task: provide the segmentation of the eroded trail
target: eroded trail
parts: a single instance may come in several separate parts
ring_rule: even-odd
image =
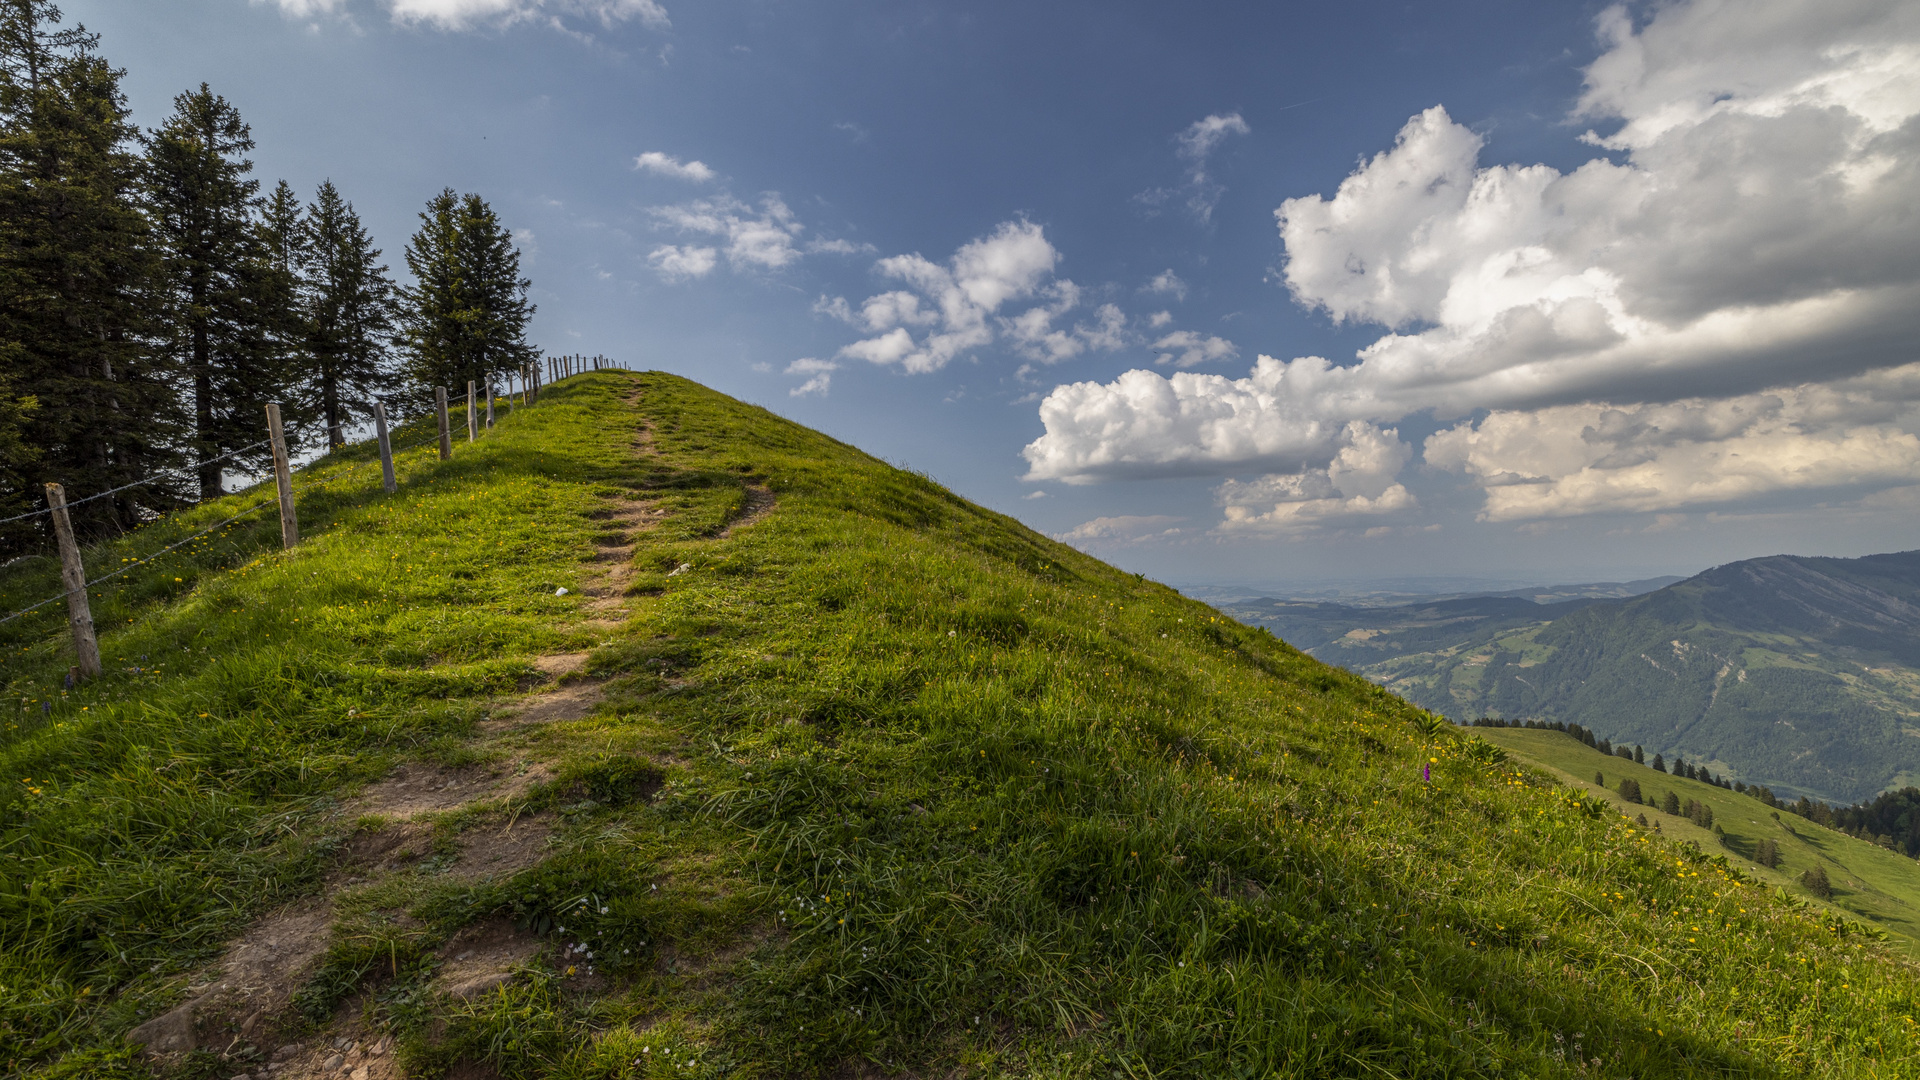
[[[541,731],[590,718],[604,701],[604,681],[587,674],[587,650],[527,657],[533,675],[522,693],[488,702],[471,738],[439,760],[408,760],[343,800],[331,816],[343,839],[318,891],[257,920],[187,984],[185,1000],[128,1035],[164,1061],[209,1051],[232,1062],[234,1078],[338,1078],[372,1080],[402,1076],[392,1038],[352,1005],[364,995],[360,979],[381,980],[378,968],[356,974],[345,992],[317,992],[373,922],[414,930],[416,921],[390,904],[427,888],[498,884],[540,862],[551,851],[561,816],[554,811],[554,747]],[[504,985],[556,945],[506,916],[488,915],[461,927],[403,966],[396,950],[385,979],[426,971],[423,992],[458,1001],[472,1001]],[[643,536],[672,514],[659,498],[616,495],[588,515],[596,527],[579,586],[582,599],[574,625],[594,637],[615,635],[629,618],[635,553]],[[755,485],[720,536],[763,519],[775,505],[771,492]],[[638,469],[656,457],[651,432],[637,418],[631,451]],[[639,400],[635,389],[622,395],[629,407]]]

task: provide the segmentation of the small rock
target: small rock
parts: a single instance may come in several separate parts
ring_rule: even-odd
[[[343,1064],[344,1060],[343,1055],[336,1053],[325,1060],[322,1065],[323,1071],[333,1071],[338,1069]]]
[[[292,1056],[300,1050],[299,1044],[289,1043],[281,1046],[274,1051],[272,1055],[274,1059],[279,1060]]]
[[[354,1069],[351,1074],[351,1080],[368,1080],[369,1074],[369,1067],[363,1064]]]
[[[481,996],[510,981],[511,974],[503,972],[493,972],[468,979],[449,987],[448,992],[453,997],[464,1000],[468,1000]]]
[[[189,1002],[133,1028],[127,1035],[128,1040],[144,1045],[149,1052],[165,1054],[188,1053],[197,1047],[192,1003]]]

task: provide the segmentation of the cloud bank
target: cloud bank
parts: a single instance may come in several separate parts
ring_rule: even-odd
[[[1464,421],[1427,441],[1426,458],[1485,487],[1484,516],[1494,520],[1726,505],[1895,483],[1915,430],[1907,369],[1920,355],[1920,6],[1888,0],[1694,2],[1661,7],[1638,29],[1622,7],[1599,16],[1602,54],[1589,66],[1574,120],[1595,126],[1584,139],[1602,153],[1570,173],[1544,165],[1483,165],[1483,139],[1437,106],[1409,119],[1391,146],[1362,164],[1331,195],[1287,199],[1275,213],[1294,300],[1342,322],[1377,324],[1387,331],[1343,367],[1314,356],[1285,361],[1262,356],[1246,379],[1130,371],[1111,383],[1059,386],[1040,406],[1046,433],[1025,449],[1030,478],[1083,482],[1145,476],[1323,468],[1344,452],[1351,421],[1379,425],[1421,412]],[[1275,479],[1261,491],[1294,491]]]

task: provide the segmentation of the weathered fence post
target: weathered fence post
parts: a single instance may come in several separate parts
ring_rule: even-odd
[[[60,552],[63,584],[66,588],[70,627],[79,661],[78,667],[81,677],[98,677],[102,670],[97,640],[91,616],[83,563],[73,532],[62,485],[48,482],[45,487]]]
[[[436,387],[435,392],[438,420],[439,447],[441,460],[450,460],[451,456],[450,424],[448,409],[448,390],[444,387]]]
[[[486,404],[485,425],[489,430],[494,426],[495,420],[494,412],[493,377],[490,372],[487,380],[486,393]]]
[[[384,404],[377,401],[373,404],[378,448],[382,466],[384,491],[391,494],[397,491],[397,481],[391,453],[390,438]]]
[[[268,403],[266,408],[279,504],[284,547],[291,548],[298,543],[298,525],[291,486],[289,458],[278,404]]]
[[[477,438],[476,387],[475,381],[469,380],[467,389],[466,420],[470,444]]]

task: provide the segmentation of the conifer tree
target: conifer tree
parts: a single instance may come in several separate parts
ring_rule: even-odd
[[[1833,892],[1830,881],[1823,867],[1816,863],[1802,874],[1800,878],[1801,883],[1811,894],[1824,900],[1832,898]]]
[[[1664,773],[1667,771],[1661,755],[1656,753],[1650,767],[1656,771]]]
[[[1636,744],[1633,750],[1632,759],[1639,764],[1645,764],[1644,748],[1640,745]]]
[[[1757,864],[1770,868],[1779,866],[1779,859],[1777,843],[1771,837],[1759,841],[1755,849],[1753,859]]]
[[[476,194],[459,195],[449,188],[433,198],[420,216],[422,224],[404,253],[416,283],[404,291],[403,337],[409,350],[408,375],[420,387],[443,386],[461,390],[468,380],[485,385],[502,371],[515,369],[538,354],[525,340],[525,330],[535,308],[525,297],[531,282],[519,276],[519,255],[508,232],[488,204]]]
[[[59,480],[76,496],[118,487],[175,462],[170,446],[181,418],[165,366],[148,346],[154,274],[147,219],[139,203],[140,163],[118,72],[94,52],[98,37],[79,26],[61,28],[61,12],[48,0],[5,0],[0,5],[0,359],[9,377],[0,381],[0,501],[13,514],[43,500],[37,481]],[[75,526],[90,534],[132,526],[146,510],[169,508],[179,492],[160,484],[74,508]],[[14,551],[39,541],[38,522],[29,521],[0,533],[0,550]]]
[[[1620,781],[1618,790],[1620,795],[1624,798],[1637,803],[1641,801],[1641,791],[1639,783],[1631,778],[1624,778]]]
[[[282,397],[289,369],[275,332],[282,325],[285,296],[260,215],[259,181],[250,178],[252,163],[244,155],[254,146],[248,127],[233,106],[205,85],[176,97],[174,115],[147,136],[152,210],[161,242],[166,292],[167,346],[186,376],[193,404],[193,445],[202,499],[221,495],[224,469],[261,469],[271,457],[266,447],[241,450],[266,438],[264,404]],[[229,453],[236,455],[225,463],[215,460]]]
[[[318,402],[329,448],[344,444],[348,425],[372,412],[373,399],[392,385],[388,361],[395,314],[395,287],[357,213],[329,180],[322,183],[301,224],[303,243],[306,395]]]
[[[1670,791],[1664,794],[1660,806],[1662,812],[1673,815],[1679,814],[1681,809],[1679,798],[1674,792]]]

